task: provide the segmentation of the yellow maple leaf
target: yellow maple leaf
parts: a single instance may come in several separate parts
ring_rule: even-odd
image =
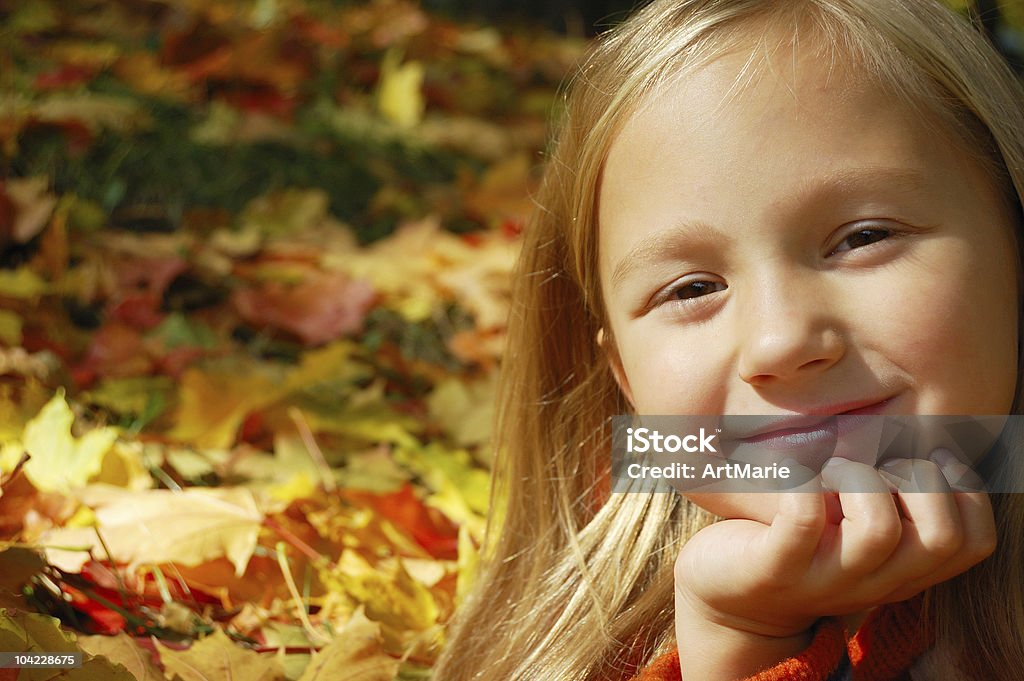
[[[179,392],[180,403],[176,416],[176,425],[170,434],[173,438],[207,448],[228,448],[234,443],[238,429],[248,413],[274,403],[284,395],[285,389],[269,377],[250,368],[230,371],[189,369],[184,372]]]
[[[117,438],[117,432],[112,428],[100,428],[89,431],[80,438],[75,438],[70,430],[75,419],[61,390],[44,406],[40,413],[26,424],[22,439],[24,447],[31,457],[24,467],[25,474],[35,487],[41,491],[66,492],[84,485],[101,470],[104,458]]]
[[[177,675],[183,681],[209,681],[213,679],[243,679],[247,681],[285,681],[286,677],[278,662],[254,651],[245,649],[231,641],[222,629],[216,628],[213,633],[196,642],[187,650],[179,651],[163,645],[157,642],[157,649],[166,672],[170,676]]]
[[[143,648],[130,636],[122,631],[113,636],[106,635],[78,636],[78,643],[84,651],[96,656],[101,656],[117,664],[123,665],[137,681],[164,681],[164,676],[152,661],[149,652]]]
[[[424,631],[437,624],[440,611],[433,596],[428,588],[410,576],[399,559],[373,566],[355,551],[344,549],[334,569],[333,579],[328,578],[324,583],[339,583],[345,591],[364,606],[369,617],[399,631],[409,630]]]
[[[378,90],[378,109],[383,116],[397,126],[410,129],[422,120],[425,107],[425,101],[422,91],[424,68],[420,62],[412,61],[402,64],[400,52],[393,49],[387,52],[381,64],[381,72]]]
[[[40,538],[50,562],[70,571],[77,572],[89,557],[85,551],[91,550],[94,555],[129,564],[129,570],[144,564],[176,563],[187,566],[195,566],[224,556],[234,565],[237,576],[242,575],[255,549],[263,517],[251,492],[241,488],[130,491],[102,484],[84,488],[78,495],[82,502],[95,510],[96,528],[63,528],[49,531]],[[97,528],[112,555],[108,556],[97,536]],[[75,547],[83,550],[71,551],[57,547]]]
[[[384,652],[380,624],[367,618],[362,608],[359,608],[329,644],[314,654],[299,681],[325,681],[345,678],[354,681],[392,681],[398,672],[400,662]]]

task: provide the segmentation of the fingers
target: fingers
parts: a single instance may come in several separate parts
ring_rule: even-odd
[[[926,490],[946,489],[945,493],[915,492],[900,493],[899,497],[904,510],[904,530],[900,545],[892,558],[894,567],[902,564],[915,566],[915,573],[911,579],[894,574],[896,586],[887,600],[904,600],[933,585],[947,580],[965,571],[991,554],[995,550],[996,534],[994,516],[988,495],[982,492],[949,491],[949,485],[981,489],[981,481],[975,473],[949,453],[938,449],[930,461],[920,460],[913,462],[912,469],[904,466],[901,477],[908,481],[908,473]]]
[[[813,478],[794,490],[778,495],[777,512],[768,531],[764,536],[764,555],[771,557],[765,566],[765,576],[776,579],[786,575],[803,574],[813,562],[823,533],[827,525],[826,499],[817,478]]]
[[[904,600],[933,585],[956,576],[991,554],[995,546],[995,525],[990,501],[984,492],[957,490],[982,488],[980,477],[946,451],[937,450],[930,459],[896,459],[886,462],[872,479],[865,466],[839,460],[822,470],[826,486],[839,489],[844,516],[837,539],[838,548],[832,552],[827,568],[844,570],[851,577],[862,577],[852,588],[863,593],[887,594],[880,602]],[[867,523],[876,524],[872,531],[867,529]]]
[[[834,457],[822,468],[821,477],[824,487],[837,491],[843,515],[833,539],[833,546],[825,547],[823,568],[833,574],[838,571],[855,578],[860,577],[878,569],[889,557],[898,546],[902,531],[901,520],[889,486],[870,465]]]

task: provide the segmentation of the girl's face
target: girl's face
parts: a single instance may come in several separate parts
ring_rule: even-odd
[[[639,414],[1008,414],[1017,376],[1017,270],[1013,218],[987,173],[953,141],[876,87],[848,74],[855,70],[808,53],[782,51],[752,81],[736,84],[749,53],[732,53],[665,85],[629,120],[613,144],[604,169],[599,199],[600,276],[612,341],[603,340],[620,387]],[[774,513],[736,495],[719,494],[698,501],[718,515],[765,517]]]

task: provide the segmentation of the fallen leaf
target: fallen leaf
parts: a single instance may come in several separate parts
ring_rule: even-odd
[[[364,606],[367,616],[376,621],[401,631],[408,630],[424,631],[436,625],[439,611],[433,596],[428,588],[411,577],[405,569],[400,559],[373,566],[355,551],[347,549],[342,552],[332,573],[333,581],[341,584],[344,590]]]
[[[378,88],[378,108],[382,116],[400,128],[412,128],[422,119],[425,108],[425,99],[422,92],[424,73],[424,66],[415,60],[401,64],[401,52],[391,48],[386,54],[381,64],[381,73]]]
[[[473,539],[468,527],[464,525],[459,529],[457,571],[457,583],[455,597],[456,604],[460,604],[468,594],[476,580],[480,559],[480,549]]]
[[[117,432],[111,428],[99,428],[91,430],[78,439],[71,432],[74,416],[64,398],[63,391],[59,391],[26,426],[22,439],[23,445],[31,457],[24,467],[25,474],[38,490],[65,493],[82,486],[100,471],[105,456],[117,438]]]
[[[136,328],[120,321],[111,320],[98,329],[92,336],[91,342],[81,360],[76,367],[79,385],[88,384],[99,377],[129,377],[145,375],[151,371],[153,362],[146,348],[141,332]]]
[[[192,86],[186,75],[175,70],[164,68],[155,54],[141,51],[122,56],[113,66],[114,73],[124,82],[141,93],[155,96],[166,99],[187,100],[192,96]]]
[[[24,610],[29,609],[22,593],[22,589],[31,578],[43,571],[44,565],[42,558],[37,551],[19,547],[11,547],[5,548],[0,543],[0,608],[8,608]]]
[[[469,382],[454,377],[446,379],[437,385],[427,399],[427,404],[432,418],[451,434],[456,444],[463,447],[484,444],[490,439],[497,388],[497,374],[493,373],[480,380]]]
[[[103,129],[108,129],[120,132],[128,132],[142,128],[149,124],[150,120],[144,109],[134,99],[83,92],[75,94],[56,94],[40,101],[35,107],[34,113],[42,121],[60,124],[72,121],[83,125],[94,134]]]
[[[180,441],[192,443],[204,448],[229,448],[235,441],[239,428],[249,413],[274,403],[285,394],[285,390],[276,379],[254,366],[240,365],[236,367],[223,367],[204,370],[193,368],[186,369],[182,375],[179,391],[179,407],[175,417],[176,425],[169,435]]]
[[[71,635],[62,631],[56,618],[34,613],[27,613],[0,609],[0,650],[11,652],[31,652],[64,653],[82,652]],[[115,664],[105,658],[85,655],[81,667],[60,669],[46,668],[24,669],[17,676],[18,681],[46,681],[55,680],[78,681],[132,681],[136,678],[124,667]]]
[[[12,270],[4,269],[0,270],[0,297],[7,297],[17,299],[33,299],[50,292],[52,286],[27,266],[23,266]]]
[[[149,651],[141,647],[132,637],[122,632],[112,636],[104,636],[98,635],[78,637],[78,643],[82,649],[93,655],[103,657],[126,668],[137,681],[164,681],[164,675],[154,663]]]
[[[166,403],[174,389],[174,382],[166,376],[140,376],[142,377],[106,378],[102,380],[93,388],[80,394],[78,399],[83,403],[99,405],[115,414],[138,416],[144,414],[155,403]]]
[[[346,458],[346,466],[339,478],[340,484],[346,488],[381,493],[390,493],[398,490],[411,478],[411,473],[397,464],[386,446],[380,446],[367,451],[349,454]]]
[[[45,177],[8,179],[0,187],[0,191],[6,192],[7,197],[12,201],[15,211],[12,233],[14,242],[24,244],[31,240],[44,229],[57,203],[57,197],[49,192],[49,179]]]
[[[362,608],[358,608],[329,644],[315,653],[299,681],[333,681],[341,679],[348,681],[393,681],[400,665],[399,661],[384,652],[380,624],[367,618]]]
[[[395,492],[384,494],[373,494],[352,490],[346,491],[346,498],[359,501],[408,535],[432,557],[444,559],[452,559],[456,558],[457,536],[457,528],[449,519],[436,510],[428,507],[417,495],[412,485],[407,484]]]
[[[196,642],[187,650],[179,651],[157,642],[156,646],[167,675],[177,675],[183,681],[286,681],[283,671],[275,658],[246,649],[232,641],[219,627],[211,634]]]
[[[303,232],[314,230],[323,225],[330,224],[337,229],[342,229],[330,217],[328,207],[329,200],[326,192],[321,189],[310,189],[288,188],[257,197],[248,203],[239,217],[241,234],[254,232],[265,237],[291,237]]]
[[[129,570],[144,564],[178,563],[187,566],[194,566],[224,556],[233,564],[237,575],[242,575],[255,549],[263,517],[250,490],[235,487],[204,489],[130,491],[108,485],[93,485],[79,492],[81,502],[94,509],[98,528],[113,555],[108,557],[93,528],[54,529],[39,539],[41,545],[85,548],[101,559],[129,564]],[[89,557],[86,552],[47,548],[47,557],[50,562],[72,572],[77,572]]]
[[[231,300],[241,316],[252,324],[285,330],[296,335],[307,345],[318,345],[361,330],[367,313],[376,301],[376,295],[372,287],[365,282],[352,279],[343,273],[324,273],[316,272],[308,275],[301,283],[291,286],[272,281],[256,288],[244,289],[236,292]]]

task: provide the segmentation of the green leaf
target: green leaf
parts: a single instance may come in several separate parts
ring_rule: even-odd
[[[178,311],[167,316],[161,324],[150,333],[151,337],[160,340],[165,348],[169,350],[181,347],[193,347],[205,349],[214,349],[217,345],[218,339],[214,331],[204,324],[190,320],[183,314]]]

